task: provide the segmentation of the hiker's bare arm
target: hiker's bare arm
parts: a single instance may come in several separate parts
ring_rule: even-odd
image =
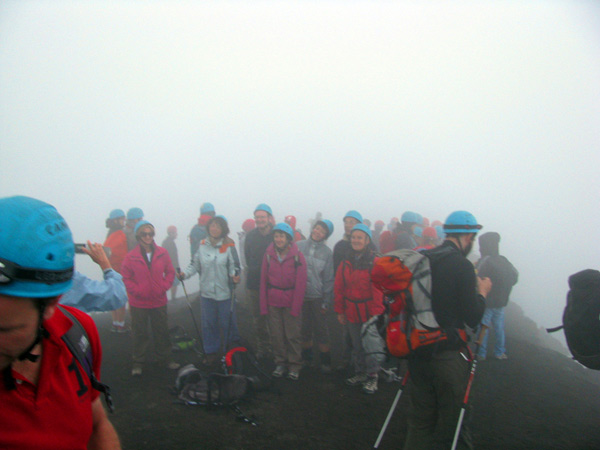
[[[477,276],[478,287],[478,291],[483,297],[487,297],[491,289],[492,285],[491,279],[487,277],[482,278],[478,277]]]
[[[107,416],[103,405],[99,396],[92,404],[92,409],[93,429],[92,434],[88,443],[88,450],[121,450],[120,442],[116,431]]]

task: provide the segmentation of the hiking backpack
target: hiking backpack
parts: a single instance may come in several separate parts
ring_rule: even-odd
[[[249,381],[253,392],[266,390],[272,386],[272,378],[261,368],[259,363],[255,356],[245,347],[239,346],[231,349],[227,352],[223,359],[223,368],[226,374],[231,374],[244,375]]]
[[[438,260],[448,255],[453,250],[444,246],[427,252],[419,252],[408,249],[403,249],[390,252],[376,260],[371,273],[372,282],[387,298],[388,316],[386,322],[386,342],[388,350],[394,357],[406,357],[413,353],[433,344],[448,340],[448,333],[441,328],[436,319],[432,308],[430,259]],[[465,342],[467,338],[465,330],[458,330],[460,338]]]
[[[564,329],[567,344],[575,360],[591,369],[600,370],[600,271],[588,269],[571,275],[568,280],[570,290],[567,295],[567,303],[563,315],[563,325],[546,331],[552,332]]]
[[[211,373],[207,375],[199,370],[193,364],[189,364],[179,369],[175,384],[174,391],[180,400],[187,405],[218,406],[230,406],[235,404],[244,398],[249,394],[250,387],[247,378],[241,375],[231,374]]]
[[[61,337],[74,357],[79,363],[84,370],[89,379],[91,384],[94,389],[104,394],[106,404],[110,412],[114,412],[114,408],[111,394],[109,386],[100,382],[96,377],[93,371],[93,355],[92,350],[86,330],[76,318],[65,308],[60,305],[58,306],[65,316],[71,320],[72,324],[71,328]],[[76,372],[78,378],[83,392],[88,389],[80,378],[79,372]]]

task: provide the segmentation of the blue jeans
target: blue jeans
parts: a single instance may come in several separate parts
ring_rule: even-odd
[[[239,342],[240,338],[237,327],[236,320],[235,311],[231,311],[231,299],[221,301],[217,301],[209,298],[201,297],[201,321],[203,341],[205,353],[210,354],[218,353],[221,349],[221,331],[225,340],[223,347]],[[228,327],[229,329],[229,338],[227,339]],[[222,349],[227,352],[227,347]]]
[[[494,355],[496,357],[500,356],[506,352],[505,345],[505,335],[504,326],[505,316],[504,307],[499,308],[486,308],[482,319],[481,324],[494,329],[495,340]],[[487,346],[490,330],[488,330],[483,339],[478,354],[478,358],[485,358],[487,353]]]

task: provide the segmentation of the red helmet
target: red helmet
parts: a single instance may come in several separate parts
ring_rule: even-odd
[[[425,227],[422,232],[422,237],[425,238],[433,239],[437,239],[437,233],[436,228],[428,226],[430,227]]]
[[[256,226],[254,219],[248,219],[244,221],[242,225],[242,228],[244,232],[248,232],[255,228]]]
[[[443,223],[442,222],[438,220],[434,220],[431,224],[432,227],[441,226],[443,226]]]
[[[289,215],[285,217],[284,222],[291,226],[291,227],[294,231],[296,227],[296,220],[295,216],[291,215]]]

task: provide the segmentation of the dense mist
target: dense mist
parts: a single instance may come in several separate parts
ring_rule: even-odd
[[[177,225],[182,264],[190,259],[187,238],[202,202],[209,201],[228,219],[233,235],[259,202],[269,203],[278,221],[288,214],[296,215],[299,228],[308,236],[308,221],[318,210],[337,227],[330,246],[341,237],[343,213],[354,208],[373,222],[398,217],[407,209],[441,221],[454,209],[470,210],[486,230],[501,233],[500,250],[521,272],[512,296],[534,320],[543,325],[559,324],[570,274],[585,268],[598,268],[600,125],[600,5],[595,2],[383,2],[301,1],[277,2],[140,2],[4,1],[0,6],[0,196],[24,194],[53,203],[69,222],[76,240],[105,241],[104,221],[111,209],[139,206],[157,229],[157,241],[163,241],[167,225]],[[90,275],[100,276],[80,255],[77,266]]]

